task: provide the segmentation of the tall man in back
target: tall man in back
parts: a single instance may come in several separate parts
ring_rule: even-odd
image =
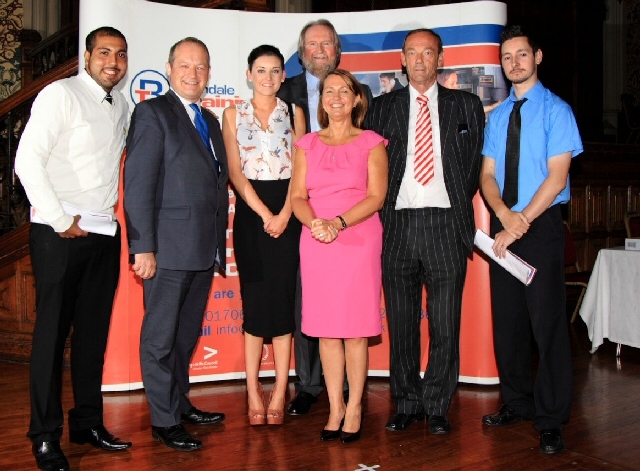
[[[391,431],[400,431],[429,414],[429,431],[434,434],[447,434],[452,429],[446,416],[459,376],[459,336],[462,295],[468,256],[472,249],[475,225],[472,199],[477,190],[483,137],[484,115],[481,101],[477,96],[463,91],[447,89],[436,83],[437,69],[443,65],[444,57],[441,37],[431,30],[419,29],[408,32],[402,47],[401,60],[409,78],[409,86],[375,98],[364,125],[389,139],[389,189],[381,215],[384,229],[383,250],[383,281],[390,338],[390,381],[395,413],[385,427]],[[430,339],[428,364],[422,380],[420,376],[420,326],[423,284],[428,288],[427,309]]]
[[[38,467],[43,470],[67,470],[70,466],[59,445],[64,417],[61,400],[63,352],[66,338],[72,325],[71,366],[74,406],[69,412],[69,439],[75,443],[87,443],[105,450],[121,450],[132,446],[110,434],[103,425],[102,374],[113,301],[120,270],[120,232],[108,235],[87,232],[79,215],[80,211],[104,214],[106,218],[113,217],[118,194],[119,169],[129,120],[129,110],[123,95],[113,89],[125,75],[128,63],[126,39],[119,30],[103,26],[91,32],[86,38],[85,67],[77,76],[57,81],[44,88],[36,99],[17,151],[15,168],[39,222],[32,224],[30,238],[31,257],[36,287],[36,317],[30,366],[31,421],[28,435],[33,443],[33,451]]]
[[[481,184],[483,194],[492,211],[491,234],[495,239],[493,250],[502,259],[508,249],[536,268],[536,274],[530,285],[525,286],[494,262],[490,264],[494,341],[503,404],[498,412],[483,417],[483,423],[490,426],[503,426],[522,420],[533,420],[534,428],[540,432],[540,449],[547,454],[558,453],[564,449],[562,426],[569,420],[572,392],[572,367],[565,306],[564,259],[564,231],[560,205],[569,201],[570,193],[568,174],[572,158],[582,152],[583,148],[575,119],[570,106],[543,86],[538,80],[537,69],[542,60],[542,50],[518,25],[505,28],[500,39],[500,58],[505,75],[512,83],[511,94],[490,115],[486,129]],[[537,343],[539,356],[536,379],[534,384],[531,369],[531,338]]]
[[[301,74],[286,79],[278,93],[278,97],[303,109],[306,122],[306,132],[319,131],[317,110],[320,97],[318,87],[321,80],[336,69],[340,61],[341,51],[341,41],[334,27],[328,20],[320,19],[306,24],[301,31],[298,42],[298,54],[305,70]],[[317,338],[308,337],[301,332],[301,299],[300,283],[298,283],[295,312],[296,328],[294,336],[295,369],[300,381],[295,385],[296,395],[288,404],[286,412],[292,415],[306,414],[323,389],[322,371],[319,354],[319,343]],[[373,100],[369,86],[361,85],[369,103]]]
[[[225,257],[228,204],[228,168],[219,123],[213,114],[198,105],[210,75],[210,57],[206,44],[195,38],[186,38],[172,46],[166,68],[171,88],[165,95],[139,103],[134,110],[128,139],[124,173],[124,204],[129,240],[129,251],[133,259],[133,271],[143,279],[145,312],[142,328],[140,353],[143,381],[150,409],[153,437],[169,447],[185,452],[201,448],[202,442],[189,434],[181,423],[214,424],[224,420],[224,414],[201,411],[192,405],[187,395],[189,391],[189,363],[198,338],[216,265],[220,268]]]

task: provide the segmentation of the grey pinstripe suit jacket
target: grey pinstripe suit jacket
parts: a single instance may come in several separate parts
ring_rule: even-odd
[[[480,169],[482,160],[483,134],[485,118],[481,100],[475,95],[464,91],[448,89],[438,85],[438,104],[441,148],[445,183],[454,214],[455,227],[468,250],[472,251],[475,226],[472,198],[478,190]],[[375,98],[367,114],[364,127],[375,131],[389,140],[388,152],[389,158],[389,182],[387,198],[381,213],[382,220],[385,227],[392,227],[395,221],[395,206],[406,164],[408,138],[409,104],[409,86]]]

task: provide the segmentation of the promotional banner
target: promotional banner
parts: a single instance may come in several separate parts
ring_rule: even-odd
[[[224,109],[253,96],[246,77],[246,58],[251,50],[262,43],[279,47],[286,59],[286,74],[291,77],[303,71],[297,56],[298,35],[305,23],[322,17],[331,21],[340,35],[342,46],[341,67],[352,71],[360,81],[369,85],[375,96],[406,84],[407,80],[401,69],[400,52],[405,33],[416,28],[432,28],[443,38],[445,63],[437,78],[443,86],[467,90],[481,97],[487,113],[509,93],[499,65],[498,45],[499,35],[506,20],[506,6],[500,2],[485,1],[394,10],[323,14],[282,14],[200,9],[152,3],[142,0],[82,0],[80,6],[80,45],[91,30],[108,24],[122,31],[128,42],[129,68],[126,77],[116,88],[126,96],[132,111],[136,103],[166,93],[169,88],[165,67],[170,47],[179,40],[191,36],[206,42],[211,55],[211,76],[201,103],[220,117]],[[229,228],[227,232],[226,277],[216,274],[203,320],[202,333],[192,359],[191,378],[193,382],[244,378],[242,323],[242,304],[234,255],[232,224],[235,210],[235,195],[230,188]],[[139,338],[143,314],[142,283],[129,268],[125,227],[121,201],[116,210],[122,227],[123,247],[120,283],[116,294],[103,379],[103,390],[124,390],[142,387],[139,359]],[[489,384],[498,383],[493,348],[489,286],[488,263],[475,253],[469,264],[464,294],[461,333],[461,381]],[[382,336],[370,340],[370,376],[388,376],[389,356],[384,299],[381,303]],[[489,216],[479,195],[474,198],[477,226],[488,232]],[[261,375],[273,375],[274,362],[271,346],[264,347]],[[423,370],[428,360],[428,313],[423,309]],[[80,67],[85,64],[80,47]]]

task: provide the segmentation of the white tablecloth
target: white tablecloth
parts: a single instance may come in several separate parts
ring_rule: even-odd
[[[580,311],[580,315],[588,327],[589,338],[592,342],[591,354],[602,344],[604,337],[615,343],[640,348],[640,251],[629,251],[621,248],[603,249],[599,251],[583,302]]]

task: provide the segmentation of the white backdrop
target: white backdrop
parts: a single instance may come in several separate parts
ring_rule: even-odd
[[[285,57],[287,74],[294,75],[301,71],[296,52],[298,33],[307,22],[321,17],[315,14],[280,14],[186,8],[135,0],[80,0],[80,67],[84,66],[83,45],[86,34],[99,26],[112,26],[123,32],[129,44],[129,68],[126,77],[117,87],[127,98],[132,111],[136,102],[167,92],[168,84],[164,75],[169,48],[176,42],[188,36],[196,36],[207,44],[211,54],[211,76],[202,103],[220,116],[224,108],[252,95],[245,77],[246,58],[251,49],[265,43],[277,46]],[[442,36],[445,49],[445,67],[457,71],[459,87],[478,94],[486,106],[505,97],[506,90],[498,59],[498,39],[506,19],[505,4],[489,1],[478,1],[469,3],[394,10],[327,14],[321,16],[333,22],[340,35],[343,46],[341,65],[370,86],[374,95],[381,93],[378,73],[392,72],[406,85],[406,78],[401,73],[400,48],[407,31],[416,28],[432,28]],[[201,335],[193,355],[190,371],[191,381],[206,381],[244,377],[242,324],[243,316],[234,254],[232,229],[235,195],[230,191],[229,228],[227,232],[226,277],[216,276],[204,317]],[[142,387],[139,359],[139,335],[143,316],[142,285],[128,265],[126,231],[123,226],[123,251],[121,257],[121,276],[115,300],[103,377],[103,390],[133,389]],[[493,349],[487,261],[477,256],[469,264],[464,294],[460,341],[461,353],[460,381],[490,384],[498,382]],[[380,314],[383,335],[370,341],[370,375],[388,376],[389,361],[386,310],[382,300]],[[488,231],[488,215],[480,197],[474,199],[477,226]],[[260,375],[274,375],[273,351],[265,345]],[[422,321],[423,369],[428,361],[428,323]],[[122,204],[116,207],[118,218],[123,221]]]

